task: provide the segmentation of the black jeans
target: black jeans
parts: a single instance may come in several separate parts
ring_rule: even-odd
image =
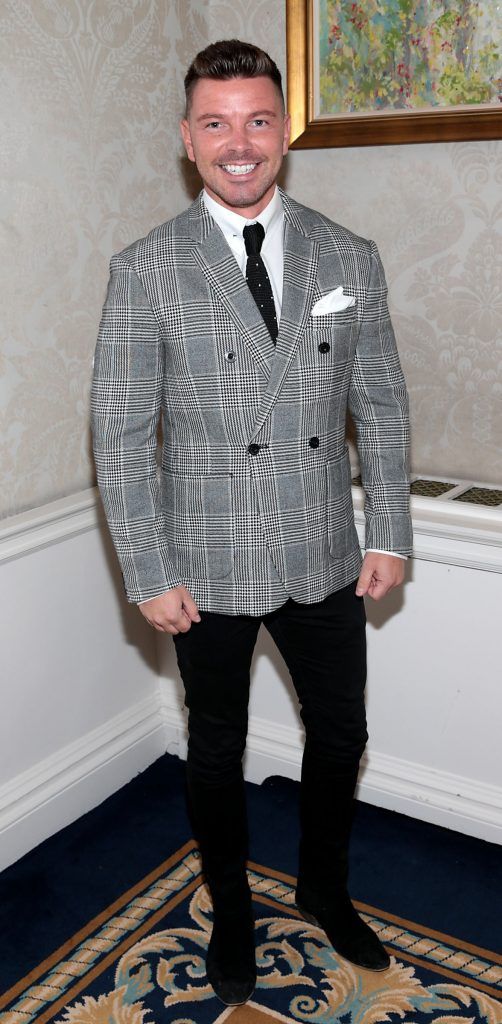
[[[365,611],[363,599],[355,596],[355,582],[317,603],[304,605],[290,599],[278,609],[263,616],[227,615],[201,611],[201,623],[194,623],[188,632],[173,637],[189,710],[189,736],[187,766],[190,774],[203,778],[206,785],[224,786],[242,777],[242,757],[246,743],[251,660],[261,622],[271,635],[286,663],[298,696],[306,735],[306,751],[336,772],[347,773],[356,770],[367,739],[364,693],[366,677]]]

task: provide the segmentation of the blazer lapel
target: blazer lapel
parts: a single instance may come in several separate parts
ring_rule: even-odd
[[[275,347],[245,280],[232,253],[229,248],[221,231],[211,217],[205,206],[201,197],[192,206],[191,215],[192,233],[197,243],[194,247],[193,254],[210,286],[217,302],[221,304],[234,322],[244,343],[248,346],[265,379],[268,380],[275,352]]]
[[[270,375],[255,424],[254,433],[258,432],[274,405],[286,374],[297,349],[311,312],[316,282],[319,257],[319,244],[301,230],[301,221],[293,215],[296,204],[283,195],[285,218],[283,295],[278,337]]]
[[[249,348],[264,377],[265,386],[253,430],[253,437],[260,430],[275,402],[290,364],[295,355],[311,311],[316,284],[319,256],[319,245],[309,234],[308,212],[281,191],[285,218],[283,296],[278,338],[274,344],[243,276],[221,232],[206,209],[201,194],[190,210],[191,233],[195,242],[193,254],[210,285],[216,301],[220,302],[234,322],[244,342]]]

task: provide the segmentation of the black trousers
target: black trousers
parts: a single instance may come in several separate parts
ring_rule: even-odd
[[[291,599],[277,610],[262,616],[228,615],[201,611],[201,622],[193,624],[188,632],[173,637],[189,713],[189,736],[187,766],[190,774],[203,778],[206,785],[224,786],[242,777],[242,756],[246,745],[251,660],[261,622],[273,638],[289,670],[300,704],[300,711],[306,734],[306,751],[335,772],[348,773],[356,770],[367,740],[364,694],[366,675],[365,612],[363,599],[355,595],[355,582],[318,603],[303,605]]]

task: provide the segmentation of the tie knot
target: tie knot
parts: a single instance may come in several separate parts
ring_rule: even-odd
[[[258,222],[244,227],[243,234],[245,245],[247,255],[259,255],[265,235],[265,230],[262,224]]]

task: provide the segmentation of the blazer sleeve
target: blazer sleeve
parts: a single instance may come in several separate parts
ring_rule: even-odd
[[[377,549],[408,555],[412,553],[412,530],[409,503],[409,428],[408,397],[387,305],[387,287],[383,268],[375,243],[371,241],[370,270],[365,297],[349,394],[349,407],[356,429],[362,480],[365,493],[366,549]]]
[[[159,328],[146,293],[137,274],[121,256],[112,258],[107,296],[103,310],[96,349],[91,397],[91,419],[94,453],[99,487],[109,527],[121,567],[127,598],[132,602],[144,601],[180,584],[180,580],[167,555],[157,469],[157,430],[161,404],[163,373],[163,349]]]

